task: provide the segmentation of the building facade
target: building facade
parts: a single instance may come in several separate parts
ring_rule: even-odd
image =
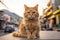
[[[7,25],[15,25],[13,26],[18,27],[20,22],[22,19],[19,18],[19,16],[10,12],[2,10],[0,10],[0,29],[4,29]]]
[[[53,15],[55,15],[56,19],[56,23],[57,25],[60,21],[60,0],[51,0],[51,2],[53,5],[53,12],[54,10]]]

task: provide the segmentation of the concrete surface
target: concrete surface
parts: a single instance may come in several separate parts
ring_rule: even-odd
[[[60,32],[54,31],[40,31],[40,39],[37,38],[36,40],[60,40]],[[26,40],[28,39],[24,38],[13,37],[12,34],[7,34],[7,35],[0,37],[0,40]]]
[[[56,31],[40,31],[40,39],[60,39],[60,32]]]

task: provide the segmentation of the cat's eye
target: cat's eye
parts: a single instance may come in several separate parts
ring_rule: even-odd
[[[29,13],[31,12],[26,12]]]
[[[31,12],[34,13],[36,12]]]

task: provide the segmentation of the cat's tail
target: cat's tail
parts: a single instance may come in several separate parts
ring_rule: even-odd
[[[13,32],[12,35],[16,37],[20,36],[19,32],[17,31]]]
[[[15,32],[14,32],[11,34],[15,37],[27,38],[26,37],[26,35],[21,34],[21,33],[17,31]]]

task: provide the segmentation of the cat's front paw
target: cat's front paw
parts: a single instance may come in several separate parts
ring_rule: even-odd
[[[31,39],[31,34],[27,34],[27,39]]]
[[[33,40],[34,39],[38,38],[36,36],[32,36]]]
[[[32,37],[34,39],[38,38],[37,37],[37,36],[33,34]]]

